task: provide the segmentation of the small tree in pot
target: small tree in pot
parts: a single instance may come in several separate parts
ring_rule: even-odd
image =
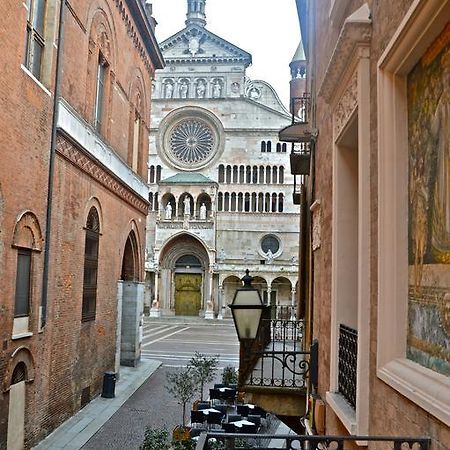
[[[183,429],[186,429],[186,405],[193,397],[197,389],[197,382],[193,375],[192,370],[188,367],[179,371],[167,373],[167,381],[168,383],[166,387],[169,393],[173,395],[177,401],[182,407],[182,425]]]
[[[191,370],[194,378],[196,382],[200,384],[200,400],[203,401],[204,397],[204,385],[214,380],[215,373],[216,375],[219,359],[219,355],[211,357],[197,352],[196,351],[194,355],[191,359],[188,366]]]

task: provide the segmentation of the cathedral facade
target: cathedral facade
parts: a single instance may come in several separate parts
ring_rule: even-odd
[[[236,288],[241,286],[240,280],[248,267],[265,302],[278,307],[278,314],[292,316],[295,310],[298,274],[298,245],[299,211],[292,201],[291,189],[293,178],[288,169],[289,156],[287,144],[278,141],[278,131],[290,123],[290,115],[271,86],[263,81],[252,81],[246,75],[246,69],[251,63],[251,55],[206,29],[205,0],[188,0],[186,27],[160,44],[167,67],[157,73],[153,88],[148,181],[150,186],[150,211],[147,219],[146,288],[145,303],[150,315],[198,315],[210,318],[226,316]]]

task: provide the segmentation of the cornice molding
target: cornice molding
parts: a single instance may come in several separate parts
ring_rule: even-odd
[[[336,93],[338,87],[341,83],[352,59],[357,50],[362,47],[369,47],[371,41],[372,31],[372,23],[370,11],[368,5],[366,3],[345,20],[334,50],[325,73],[324,78],[318,92],[319,96],[323,97],[327,103],[331,103]]]

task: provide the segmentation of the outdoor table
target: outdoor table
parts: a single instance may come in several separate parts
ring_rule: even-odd
[[[241,428],[243,424],[244,425],[255,425],[254,423],[244,419],[243,420],[232,422],[231,423],[235,425],[237,427]]]
[[[226,387],[222,387],[217,389],[221,392],[225,392],[227,390],[233,390],[232,388]]]
[[[220,413],[222,412],[213,408],[207,408],[209,409],[199,410],[202,411],[204,415],[208,415],[210,411],[211,412]]]

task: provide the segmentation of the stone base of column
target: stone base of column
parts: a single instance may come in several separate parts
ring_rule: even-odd
[[[151,308],[150,311],[149,317],[154,317],[158,318],[161,317],[161,312],[159,308]]]

